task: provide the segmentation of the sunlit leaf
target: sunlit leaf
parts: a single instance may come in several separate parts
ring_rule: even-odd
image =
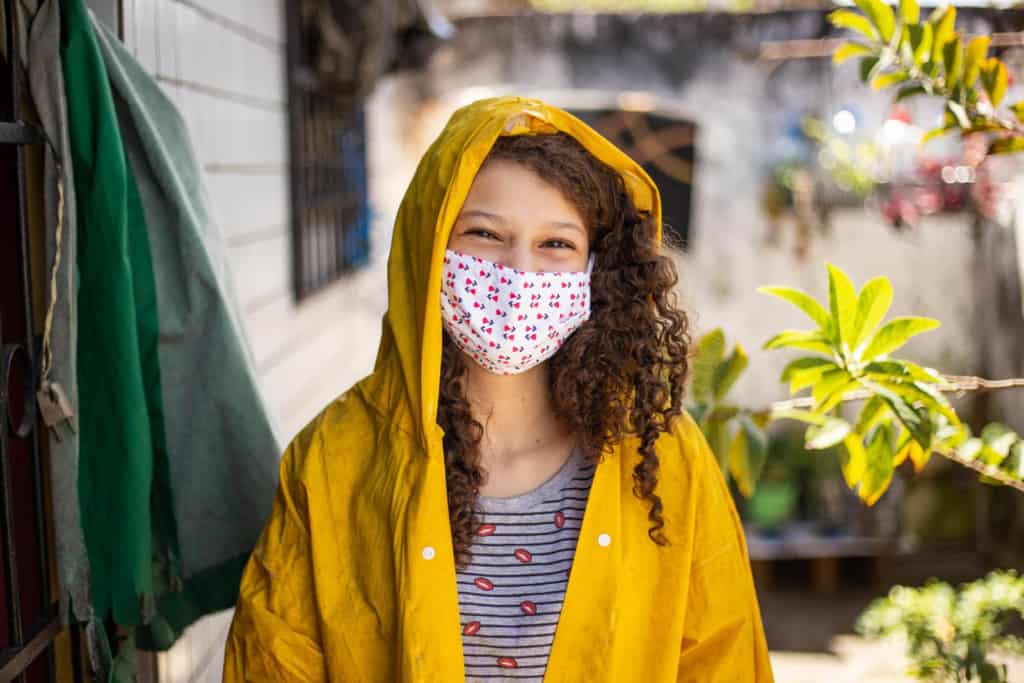
[[[782,382],[790,382],[790,393],[795,393],[806,387],[813,385],[825,371],[837,368],[836,364],[829,359],[818,357],[802,357],[789,362],[784,368],[780,378]]]
[[[989,154],[1001,154],[1024,151],[1024,137],[1016,136],[1009,136],[995,139],[990,145],[988,151]]]
[[[847,485],[852,489],[860,482],[865,473],[867,465],[867,455],[859,434],[852,432],[845,437],[843,441],[845,448],[841,450],[839,455],[842,473]]]
[[[870,86],[877,91],[907,81],[909,77],[908,73],[904,70],[900,69],[875,76],[872,80]]]
[[[859,64],[860,79],[864,83],[868,83],[873,77],[876,72],[880,70],[881,58],[873,56],[862,57]]]
[[[730,454],[730,468],[741,494],[748,498],[752,496],[758,479],[763,468],[767,457],[767,439],[763,431],[746,416],[742,416],[738,419],[739,429]]]
[[[1018,121],[1024,124],[1024,101],[1012,104],[1008,107],[1014,114]]]
[[[998,107],[1005,95],[1008,85],[1008,73],[1004,64],[998,59],[994,57],[990,57],[983,62],[980,67],[982,83],[993,108]]]
[[[807,429],[805,437],[805,448],[812,450],[819,450],[831,447],[842,441],[851,431],[851,426],[847,421],[833,417],[826,417],[825,422],[820,425],[812,425]]]
[[[1007,426],[998,422],[993,422],[985,425],[980,436],[987,449],[991,450],[994,455],[986,459],[986,464],[998,465],[1008,456],[1012,445],[1020,440],[1019,436]]]
[[[949,99],[946,103],[947,110],[953,115],[958,126],[963,129],[968,130],[972,127],[972,124],[965,108],[958,102]]]
[[[826,416],[804,410],[792,408],[772,410],[771,416],[773,420],[786,419],[792,419],[814,425],[819,425],[825,422]]]
[[[863,386],[878,394],[886,403],[902,424],[920,444],[924,448],[931,448],[934,434],[934,425],[927,410],[914,408],[908,401],[882,384],[862,378],[861,382]]]
[[[868,46],[854,42],[847,42],[840,46],[833,54],[833,63],[840,64],[851,58],[864,55],[873,54],[874,49]]]
[[[968,43],[965,52],[965,56],[963,74],[963,83],[968,86],[972,86],[977,80],[980,74],[981,65],[986,58],[991,39],[989,36],[975,36]]]
[[[887,4],[881,0],[854,0],[856,4],[868,18],[876,29],[882,41],[887,43],[892,39],[895,23],[895,17],[892,8]]]
[[[916,0],[900,0],[899,6],[900,10],[900,18],[904,24],[915,24],[919,21],[920,9]]]
[[[829,301],[831,317],[838,327],[838,340],[845,353],[849,353],[853,340],[853,330],[856,318],[857,302],[856,291],[852,282],[842,269],[830,263],[826,263],[829,276]]]
[[[880,37],[877,31],[866,17],[856,12],[846,9],[837,9],[829,14],[827,18],[830,23],[838,28],[843,28],[852,30],[872,40],[876,40]]]
[[[890,413],[883,399],[880,396],[874,395],[865,401],[859,413],[855,427],[855,431],[861,434],[865,434],[881,420],[886,419]]]
[[[923,144],[931,140],[959,129],[959,126],[953,125],[930,129],[923,134],[919,143]]]
[[[925,453],[916,440],[912,438],[908,434],[897,451],[893,464],[897,466],[909,457],[913,465],[915,472],[920,472],[927,463],[931,453]]]
[[[862,288],[857,297],[856,312],[853,328],[853,338],[850,345],[855,352],[884,318],[891,305],[893,297],[893,291],[890,281],[885,276],[878,276],[868,281]]]
[[[943,63],[946,76],[945,83],[947,90],[952,91],[959,84],[962,74],[964,57],[962,45],[959,36],[953,36],[943,47],[942,53],[943,59]]]
[[[899,89],[894,99],[894,102],[899,102],[905,99],[921,95],[927,95],[928,91],[921,85],[907,85],[909,86],[904,86]]]
[[[839,368],[824,372],[817,382],[813,385],[812,395],[816,403],[820,404],[835,391],[849,382],[852,378],[850,374],[845,369]],[[825,412],[816,409],[815,412]]]
[[[742,346],[737,343],[726,361],[717,367],[712,381],[712,391],[716,400],[721,400],[729,391],[748,364],[748,358]]]
[[[774,336],[763,344],[763,349],[770,349],[787,347],[819,352],[831,356],[833,351],[827,339],[820,333],[816,331],[792,330],[786,330]]]
[[[933,37],[933,30],[932,25],[928,23],[913,25],[907,26],[909,41],[912,50],[915,63],[921,63],[925,61],[930,57]]]
[[[953,37],[955,25],[956,9],[952,4],[942,8],[936,8],[928,20],[933,29],[933,37],[931,49],[931,61],[936,64],[942,63],[942,51],[946,43]]]
[[[697,340],[695,353],[692,364],[690,393],[693,399],[699,402],[707,400],[711,391],[715,372],[723,357],[725,346],[725,340],[724,333],[721,328],[715,328],[702,336]]]
[[[914,316],[895,317],[883,325],[872,335],[862,355],[863,359],[873,359],[891,352],[901,347],[911,338],[916,335],[939,327],[939,321],[934,319]]]
[[[823,306],[816,300],[806,293],[795,288],[780,286],[761,286],[755,291],[777,297],[792,304],[809,316],[814,323],[823,331],[827,333],[831,330],[832,320]]]
[[[892,448],[890,430],[886,425],[879,425],[874,431],[868,443],[867,450],[867,462],[864,476],[860,483],[858,494],[867,505],[873,505],[889,487],[894,471],[894,456]]]

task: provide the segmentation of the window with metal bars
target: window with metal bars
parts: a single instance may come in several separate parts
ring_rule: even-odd
[[[365,113],[358,99],[335,82],[318,76],[315,44],[318,39],[315,25],[305,19],[305,11],[287,12],[288,88],[292,222],[292,275],[295,300],[299,301],[332,283],[344,274],[366,263],[369,255]]]
[[[694,145],[696,130],[695,123],[667,112],[651,111],[632,111],[621,109],[580,109],[569,107],[572,113],[586,122],[619,147],[644,168],[658,186],[661,195],[665,237],[671,244],[686,249],[690,239],[694,169]]]

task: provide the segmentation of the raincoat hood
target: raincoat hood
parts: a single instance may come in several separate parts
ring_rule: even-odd
[[[451,228],[476,174],[498,136],[566,131],[621,175],[639,210],[650,212],[660,227],[660,195],[647,174],[614,146],[572,115],[534,99],[505,97],[479,101],[457,111],[422,160],[400,207],[388,265],[389,304],[374,372],[330,404],[295,437],[284,454],[273,511],[246,568],[225,654],[225,682],[306,681],[458,682],[465,679],[458,592],[448,508],[442,429],[436,423],[442,340],[440,297],[444,253]],[[627,434],[596,465],[543,681],[761,683],[772,679],[742,528],[717,462],[693,419],[685,412],[656,443],[667,547],[649,540],[649,504],[632,495],[639,440]]]
[[[457,110],[423,157],[400,206],[393,235],[388,267],[388,303],[375,371],[400,374],[387,383],[390,390],[381,394],[381,409],[405,415],[414,433],[422,436],[424,445],[439,443],[440,435],[436,424],[441,358],[442,332],[440,297],[443,259],[450,232],[477,173],[496,139],[504,135],[525,135],[564,132],[574,137],[594,156],[621,174],[638,210],[649,212],[654,220],[659,241],[661,233],[661,204],[658,189],[647,173],[629,157],[576,116],[536,99],[507,96],[478,100]],[[439,454],[436,448],[427,448],[431,455]]]

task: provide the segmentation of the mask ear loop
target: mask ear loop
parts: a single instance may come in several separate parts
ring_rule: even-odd
[[[592,274],[593,267],[595,259],[595,252],[592,251],[589,256],[587,269],[586,272],[588,276]]]

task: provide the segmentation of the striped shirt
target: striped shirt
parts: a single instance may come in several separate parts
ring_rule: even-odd
[[[501,498],[480,496],[481,523],[472,547],[472,560],[468,567],[457,572],[466,681],[542,681],[559,617],[595,467],[586,463],[580,450],[574,449],[567,461],[555,475],[535,489],[519,496]]]

